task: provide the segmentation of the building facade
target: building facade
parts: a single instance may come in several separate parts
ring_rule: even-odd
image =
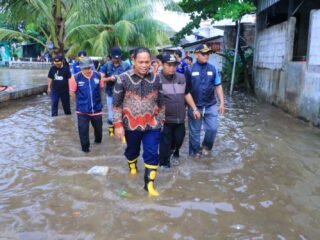
[[[290,0],[257,0],[257,16],[255,50],[253,72],[255,84],[255,91],[257,96],[283,109],[293,115],[304,119],[319,127],[320,125],[320,1]]]

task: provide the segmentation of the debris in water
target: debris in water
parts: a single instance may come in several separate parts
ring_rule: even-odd
[[[95,166],[93,167],[87,171],[87,174],[98,175],[102,175],[106,176],[109,170],[109,167],[107,166]]]

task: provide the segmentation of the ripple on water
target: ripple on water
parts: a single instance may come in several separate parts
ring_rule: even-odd
[[[188,157],[188,137],[181,150],[181,165],[167,172],[160,168],[155,185],[161,195],[157,198],[149,198],[143,188],[143,160],[139,159],[138,166],[140,173],[134,178],[128,176],[127,163],[123,155],[124,146],[120,144],[114,139],[106,137],[107,125],[104,125],[104,138],[101,145],[92,145],[90,154],[81,153],[75,116],[61,116],[54,118],[49,117],[50,105],[46,97],[38,100],[24,106],[16,111],[10,110],[7,117],[1,111],[0,127],[6,126],[0,139],[6,143],[0,145],[2,154],[0,162],[0,238],[27,239],[103,239],[144,239],[154,233],[161,239],[270,239],[280,238],[301,239],[305,232],[317,233],[317,209],[311,214],[306,210],[307,206],[297,204],[287,188],[299,186],[299,181],[303,182],[305,176],[315,176],[318,172],[316,159],[319,153],[315,151],[318,145],[315,139],[307,146],[308,154],[302,154],[305,149],[296,145],[289,148],[291,152],[287,154],[293,160],[307,156],[315,167],[303,166],[309,174],[303,174],[297,166],[288,165],[281,157],[282,148],[286,148],[291,142],[285,134],[269,125],[272,121],[258,111],[254,110],[257,103],[242,99],[237,103],[227,102],[228,110],[220,122],[220,127],[211,156],[203,157],[199,163]],[[111,168],[107,176],[92,176],[85,173],[94,165],[106,165]],[[320,195],[315,182],[314,188],[307,190],[305,183],[299,189],[304,199]],[[267,130],[265,126],[269,126],[273,130]],[[292,177],[292,168],[296,174]]]

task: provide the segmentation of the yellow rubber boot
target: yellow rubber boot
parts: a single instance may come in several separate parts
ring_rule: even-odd
[[[138,173],[137,163],[137,159],[133,159],[135,160],[128,160],[128,163],[130,175],[134,176],[135,175]]]
[[[144,178],[145,184],[144,189],[148,192],[150,196],[159,196],[159,194],[154,188],[154,179],[155,181],[158,166],[151,165],[145,164],[145,173]]]
[[[109,130],[109,135],[110,137],[114,136],[114,126],[113,125],[109,125],[108,132]]]

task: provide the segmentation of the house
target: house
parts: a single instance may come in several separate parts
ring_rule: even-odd
[[[253,69],[253,73],[255,84],[255,91],[257,96],[267,101],[280,107],[294,116],[302,118],[317,126],[320,126],[320,1],[292,0],[257,0],[257,13],[256,32],[255,51]]]

